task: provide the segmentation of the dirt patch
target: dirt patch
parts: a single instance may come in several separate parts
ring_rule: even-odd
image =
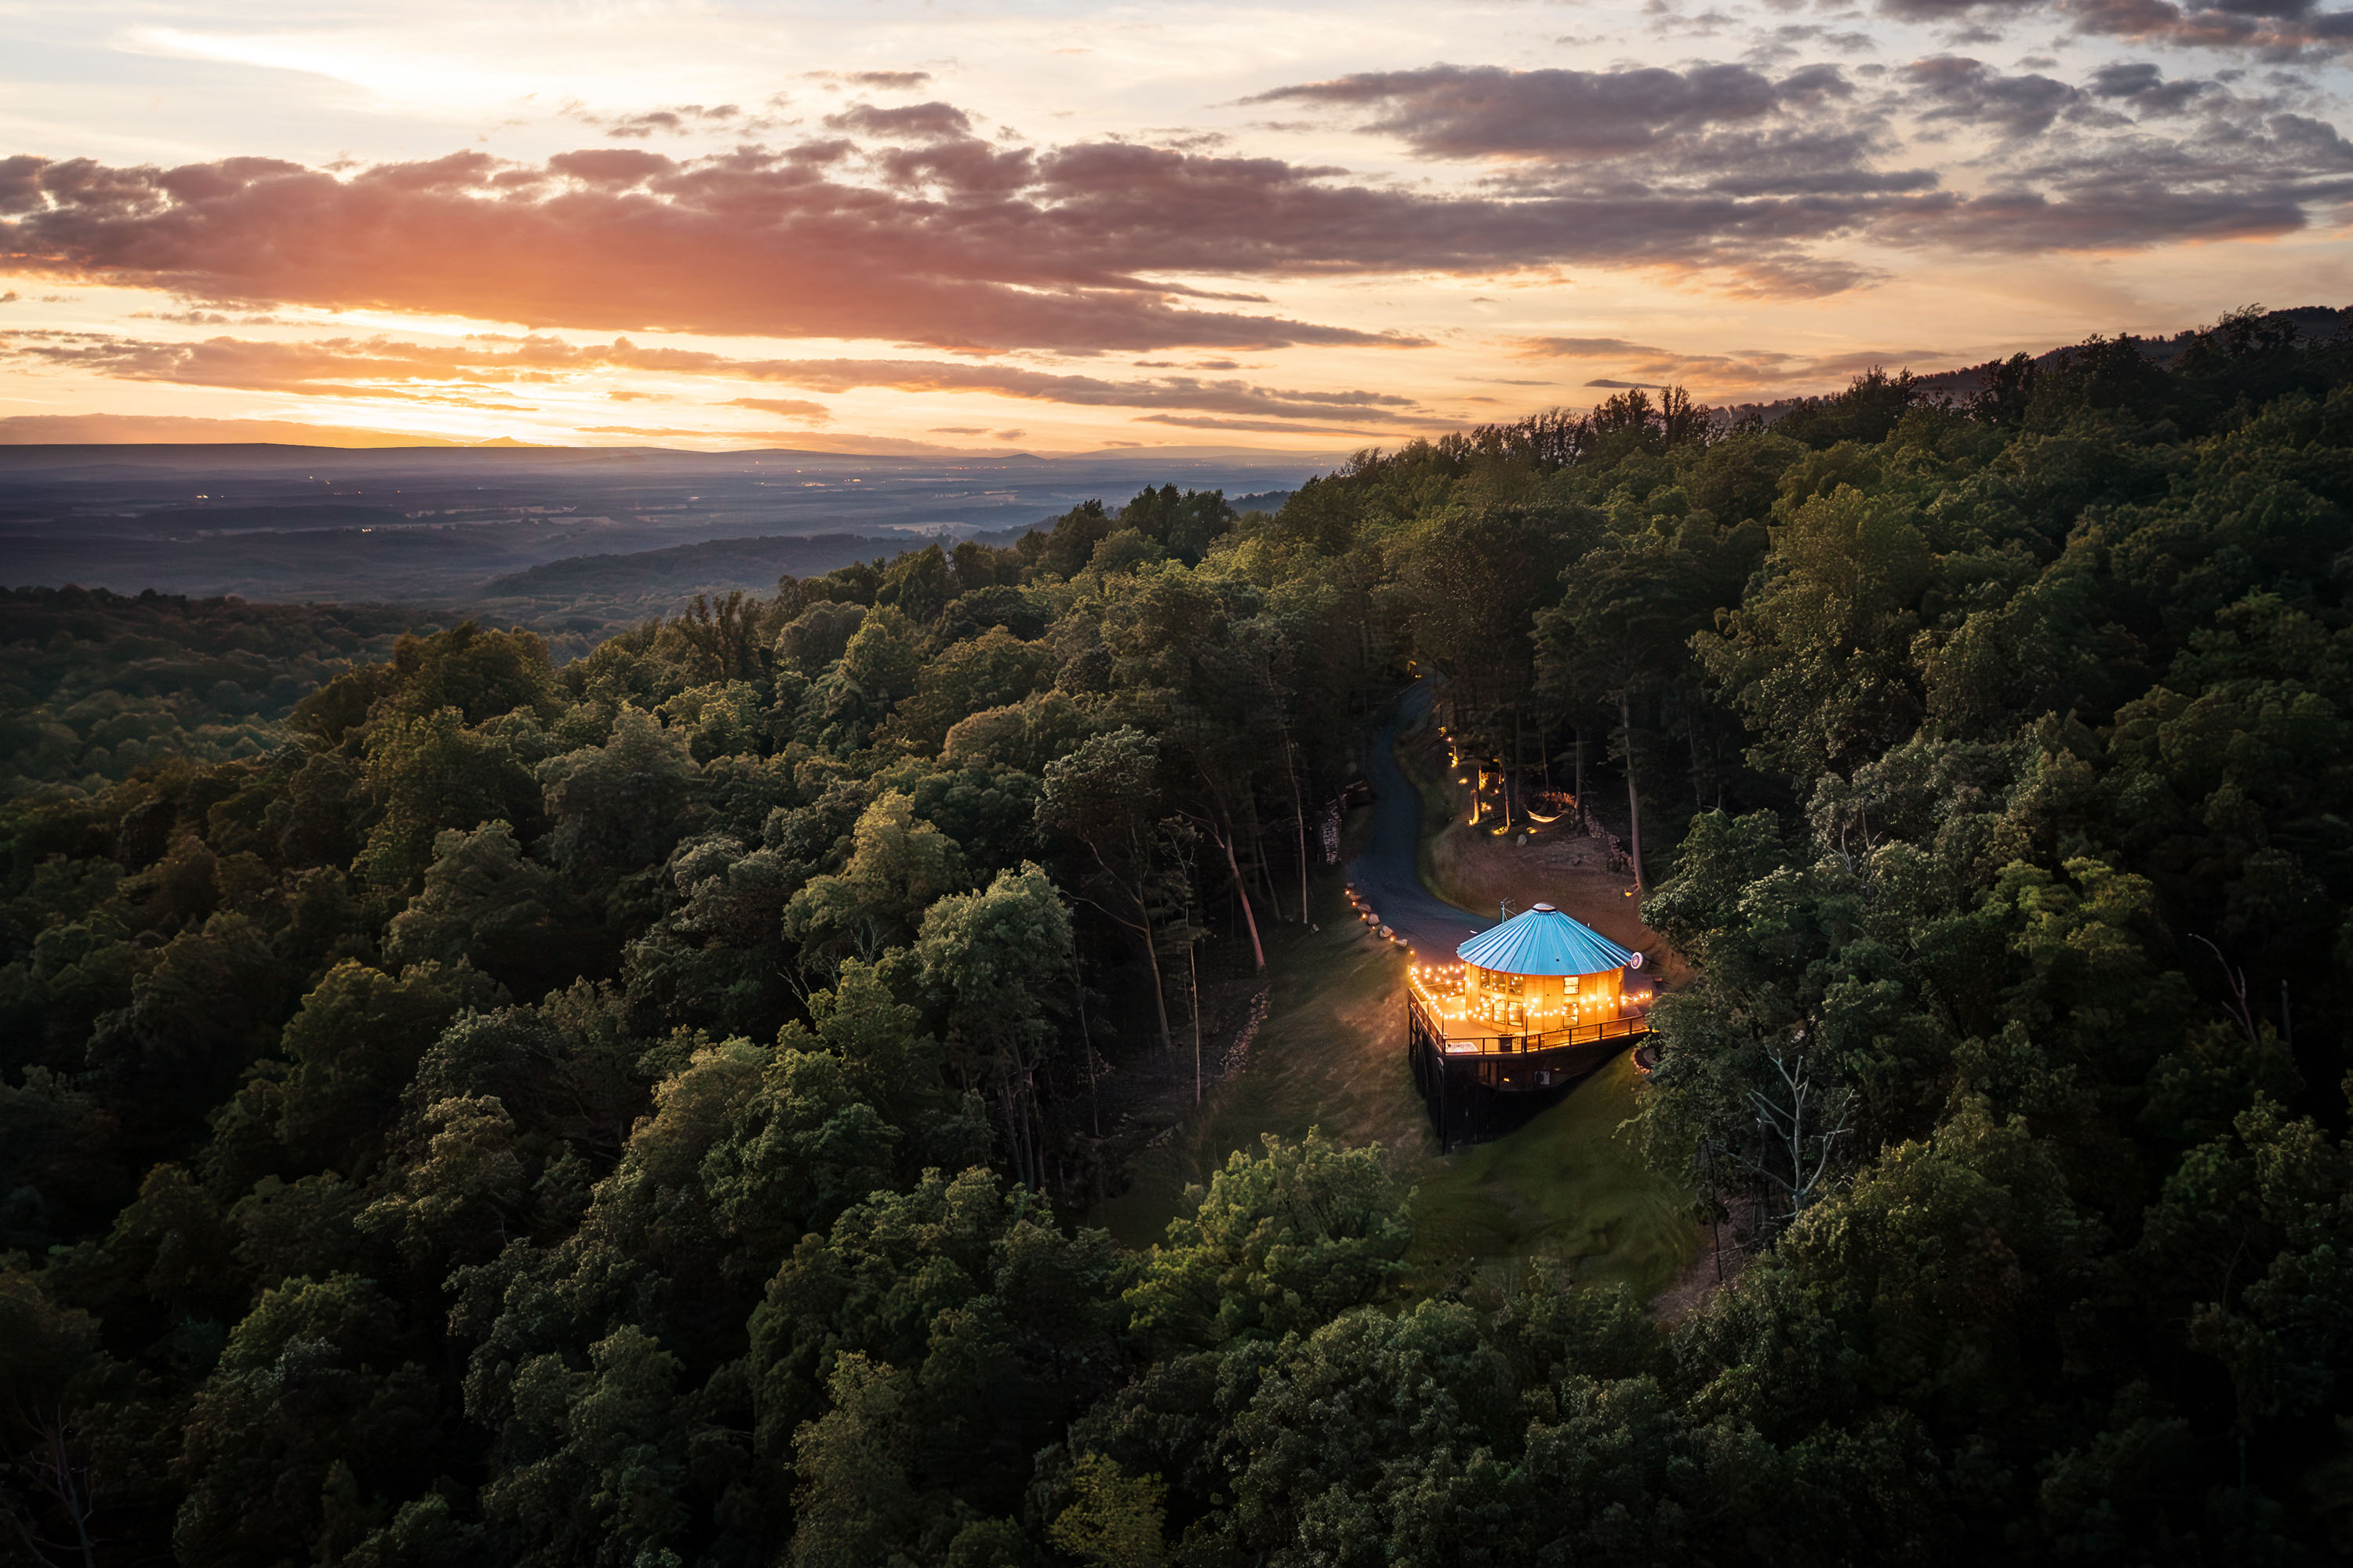
[[[1690,966],[1660,935],[1641,923],[1630,872],[1616,864],[1610,842],[1582,832],[1567,817],[1552,824],[1527,823],[1508,834],[1469,824],[1470,793],[1448,769],[1444,740],[1431,727],[1400,741],[1399,762],[1422,790],[1433,824],[1441,818],[1446,824],[1426,842],[1425,879],[1437,895],[1488,921],[1495,920],[1504,901],[1515,914],[1540,901],[1550,903],[1623,947],[1641,949],[1665,988],[1680,987],[1691,978]]]
[[[1697,1227],[1697,1250],[1678,1273],[1672,1285],[1653,1298],[1649,1304],[1652,1317],[1672,1324],[1701,1308],[1717,1290],[1737,1279],[1754,1255],[1754,1213],[1729,1217]]]

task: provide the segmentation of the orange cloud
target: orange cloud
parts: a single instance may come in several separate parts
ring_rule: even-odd
[[[452,387],[555,383],[567,371],[596,362],[556,340],[533,339],[512,350],[450,349],[384,338],[280,342],[216,337],[195,343],[155,342],[90,333],[30,331],[0,338],[0,356],[124,379],[332,397],[448,399]]]
[[[1410,397],[1369,391],[1265,388],[1240,380],[1170,376],[1125,381],[967,362],[828,359],[741,359],[702,351],[642,346],[622,337],[608,344],[576,345],[551,336],[478,336],[456,344],[425,344],[382,336],[286,342],[217,337],[192,343],[160,342],[79,332],[28,331],[0,338],[0,358],[134,380],[280,393],[450,400],[491,386],[554,385],[584,374],[620,370],[787,384],[831,393],[872,387],[904,392],[976,393],[1079,407],[1175,409],[1261,421],[1225,428],[1280,429],[1287,420],[1420,428],[1434,421]],[[831,419],[831,409],[813,400],[743,397],[723,404],[818,423]],[[659,395],[624,389],[606,396],[628,400]]]
[[[1364,390],[1310,390],[1269,388],[1237,380],[1208,380],[1192,376],[1167,376],[1129,381],[1031,370],[995,365],[911,360],[807,359],[734,362],[735,373],[830,392],[871,387],[903,392],[972,392],[1082,407],[1177,408],[1278,419],[1328,420],[1342,416],[1360,423],[1419,425],[1432,422],[1410,397]]]
[[[156,415],[76,414],[0,417],[0,445],[50,444],[176,444],[265,443],[339,448],[455,447],[477,444],[438,436],[290,421]]]
[[[502,163],[477,151],[337,175],[269,158],[233,158],[167,170],[23,157],[0,160],[0,260],[27,273],[162,288],[198,301],[396,310],[574,326],[744,335],[883,338],[971,352],[1025,346],[1078,350],[1407,344],[1388,334],[1184,304],[1193,290],[1137,276],[1135,267],[1181,267],[1227,253],[1202,220],[1288,191],[1309,197],[1314,173],[1271,164],[1207,167],[1200,159],[1129,169],[1126,148],[1039,158],[955,135],[878,153],[857,170],[881,184],[858,184],[830,172],[856,151],[847,140],[770,153],[754,149],[684,163],[636,148],[603,148],[558,154],[538,167]],[[1136,180],[1156,172],[1165,242],[1115,236],[1120,205],[1148,194]]]
[[[1851,351],[1831,355],[1810,355],[1767,350],[1695,355],[1614,337],[1548,336],[1509,340],[1514,358],[1600,362],[1613,374],[1585,381],[1586,387],[1602,388],[1681,384],[1718,390],[1816,386],[1841,381],[1871,367],[1926,365],[1951,358],[1950,354],[1931,349]]]
[[[810,400],[740,397],[728,400],[725,406],[753,408],[784,418],[802,419],[820,423],[832,419],[832,411],[824,405]]]
[[[1223,354],[1305,345],[1427,346],[1427,338],[1288,318],[1254,293],[1178,281],[1541,273],[1551,288],[1564,267],[1647,269],[1752,295],[1820,296],[1879,276],[1843,248],[1856,239],[1942,257],[2110,250],[2304,232],[2353,198],[2353,148],[2328,125],[2216,83],[2165,82],[2152,68],[2104,68],[2084,87],[1938,56],[1867,91],[1841,68],[1811,65],[1778,77],[1749,65],[1585,71],[1440,66],[1347,76],[1261,95],[1346,118],[1418,158],[1486,170],[1458,186],[1358,179],[1334,166],[1105,140],[1036,148],[983,138],[955,104],[847,105],[826,120],[827,139],[679,158],[638,146],[599,146],[516,163],[480,151],[339,171],[248,156],[164,168],[23,156],[0,159],[0,267],[37,276],[170,291],[211,315],[288,306],[411,312],[584,330],[873,340],[983,357],[1024,349],[1085,355],[1185,349]],[[1945,188],[1942,169],[1887,164],[1905,116],[1996,139],[2000,155],[1968,162],[1972,194]],[[1153,405],[1221,418],[1293,417],[1297,411],[1203,405],[1208,384],[1160,387]],[[711,123],[736,124],[733,106],[656,111]],[[1094,394],[1072,384],[1042,396],[1084,402]],[[1357,404],[1349,419],[1386,423],[1376,405]]]

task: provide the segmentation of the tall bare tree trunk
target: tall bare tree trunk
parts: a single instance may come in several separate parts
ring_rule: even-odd
[[[1017,1179],[1027,1186],[1037,1187],[1032,1174],[1026,1125],[1020,1104],[1020,1093],[1015,1075],[1008,1072],[1000,1078],[998,1088],[1001,1107],[1005,1116],[1009,1149],[1016,1168]]]
[[[1519,791],[1523,770],[1524,748],[1524,726],[1521,707],[1515,702],[1514,709],[1514,743],[1511,768],[1506,779],[1505,792],[1506,807],[1506,832],[1513,825],[1514,802]]]
[[[1083,980],[1074,941],[1071,949],[1077,1012],[1089,1077],[1091,1129],[1093,1137],[1101,1139],[1095,1058],[1086,1020]]]
[[[1621,719],[1622,747],[1630,810],[1630,850],[1637,895],[1646,892],[1642,856],[1640,810],[1630,716],[1630,703],[1628,691],[1622,687],[1619,694]]]
[[[1695,808],[1704,810],[1705,807],[1704,766],[1700,752],[1700,744],[1696,727],[1696,704],[1686,707],[1687,747],[1690,753]]]
[[[1117,923],[1141,934],[1147,962],[1154,980],[1154,992],[1163,1054],[1173,1054],[1173,1039],[1167,1019],[1161,974],[1157,960],[1156,943],[1150,915],[1148,870],[1139,870],[1135,885],[1132,887],[1113,872],[1100,850],[1090,845],[1097,862],[1124,897],[1134,903],[1139,919],[1132,921],[1102,903],[1090,900]]]
[[[1199,1104],[1203,1097],[1202,1045],[1198,983],[1198,966],[1195,947],[1188,941],[1187,950],[1188,967],[1188,984],[1196,1073],[1196,1103]]]
[[[1136,901],[1141,917],[1145,954],[1154,982],[1154,991],[1160,1039],[1165,1054],[1173,1054],[1173,1038],[1166,1012],[1162,975],[1157,960],[1156,938],[1152,927],[1148,907],[1143,897],[1139,896]]]
[[[1306,925],[1309,917],[1308,863],[1304,825],[1303,806],[1288,726],[1286,722],[1281,727],[1286,756],[1286,773],[1293,797],[1298,850],[1301,904],[1300,924]]]
[[[1215,835],[1228,863],[1229,872],[1252,946],[1255,967],[1262,971],[1266,966],[1262,945],[1247,888],[1242,881],[1234,852],[1231,834]]]
[[[1585,798],[1585,739],[1581,722],[1576,731],[1574,775],[1574,792],[1578,822],[1582,824],[1587,819],[1587,805]]]
[[[1261,892],[1278,921],[1283,919],[1278,896],[1274,889],[1261,822],[1256,810],[1253,791],[1246,800],[1247,818],[1253,848],[1254,868]]]

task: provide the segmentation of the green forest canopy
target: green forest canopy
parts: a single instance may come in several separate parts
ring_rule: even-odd
[[[8,895],[0,924],[0,1422],[12,1552],[26,1560],[255,1564],[1059,1564],[2319,1561],[2353,1548],[2353,1174],[2344,1141],[2353,974],[2353,344],[2247,312],[2158,367],[2129,338],[1997,367],[1965,408],[1876,373],[1767,427],[1720,429],[1676,396],[1366,453],[1264,515],[1170,489],[1073,511],[1011,549],[931,547],[643,627],[557,669],[535,636],[462,625],[382,646],[369,620],[183,605],[227,673],[200,709],[124,695],[107,768],[73,715],[176,652],[150,600],[17,595],[42,630],[11,653],[11,722],[66,759],[5,803]],[[1591,736],[1590,766],[1631,768],[1654,857],[1645,914],[1700,974],[1657,1010],[1663,1055],[1634,1130],[1712,1206],[1771,1222],[1745,1274],[1671,1319],[1544,1262],[1409,1281],[1407,1206],[1376,1154],[1314,1139],[1235,1154],[1158,1247],[1131,1254],[1056,1209],[1091,1181],[1088,1074],[1164,1047],[1172,953],[1300,919],[1297,858],[1407,659],[1440,673],[1465,728],[1516,758]]]

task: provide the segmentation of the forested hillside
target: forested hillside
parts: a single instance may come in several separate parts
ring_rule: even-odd
[[[1728,428],[1672,394],[1365,455],[1263,514],[1171,487],[1074,511],[1008,549],[968,543],[702,605],[557,666],[535,636],[469,625],[404,639],[301,698],[268,753],[143,757],[121,781],[11,800],[0,992],[0,1417],[13,1552],[25,1561],[225,1564],[1356,1564],[2326,1562],[2353,1542],[2353,1158],[2345,1146],[2353,956],[2353,343],[2248,313],[2157,366],[2129,339],[1989,367],[1966,407],[1877,373],[1772,425]],[[1541,1258],[1409,1277],[1409,1211],[1377,1153],[1313,1140],[1237,1154],[1148,1254],[1069,1223],[1103,1172],[1090,1097],[1172,1044],[1195,944],[1244,966],[1304,918],[1323,817],[1409,667],[1437,675],[1457,727],[1525,781],[1572,782],[1647,849],[1645,912],[1699,976],[1660,1005],[1662,1057],[1629,1137],[1757,1242],[1746,1270],[1688,1310],[1660,1311]],[[95,620],[61,625],[43,657],[151,657]]]
[[[414,613],[384,606],[279,606],[153,594],[121,596],[100,590],[0,588],[0,795],[63,783],[91,791],[121,781],[143,767],[173,758],[203,765],[257,758],[283,742],[282,721],[301,696],[353,664],[385,655]]]

